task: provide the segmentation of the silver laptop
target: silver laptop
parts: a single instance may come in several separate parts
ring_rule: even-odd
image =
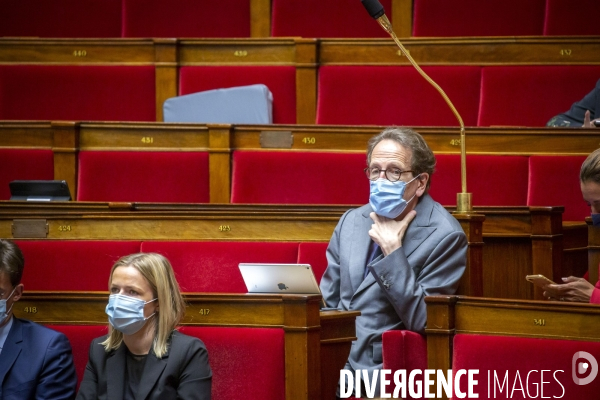
[[[276,293],[299,294],[320,294],[320,290],[311,267],[309,264],[278,264],[256,263],[240,263],[239,268],[247,287],[248,293]]]

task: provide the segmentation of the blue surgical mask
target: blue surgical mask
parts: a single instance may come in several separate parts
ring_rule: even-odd
[[[409,202],[415,197],[416,193],[408,200],[402,199],[407,185],[420,176],[418,175],[408,182],[400,181],[392,182],[383,178],[378,179],[375,181],[370,181],[370,204],[374,211],[377,215],[393,219],[399,216],[406,208]]]
[[[109,321],[113,328],[125,334],[130,335],[134,334],[140,330],[145,324],[147,319],[151,318],[155,313],[146,318],[144,316],[144,305],[157,300],[156,298],[147,302],[133,297],[119,294],[113,294],[109,296],[109,301],[105,311],[108,316]]]
[[[0,299],[0,324],[2,324],[6,319],[11,310],[14,305],[14,301],[9,310],[6,309],[6,305],[8,300],[14,293],[16,289],[16,287],[15,287],[7,299]]]
[[[600,226],[600,213],[593,213],[592,215],[591,213],[592,223],[593,221],[593,226],[597,226],[596,227]]]

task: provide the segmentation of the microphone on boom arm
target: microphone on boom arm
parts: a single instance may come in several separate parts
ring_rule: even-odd
[[[438,84],[433,81],[418,65],[403,46],[394,32],[391,24],[385,13],[384,8],[378,0],[361,0],[362,4],[368,12],[392,38],[409,61],[413,66],[440,94],[446,102],[457,119],[460,126],[461,160],[461,180],[462,192],[457,194],[457,212],[462,213],[472,211],[472,204],[471,193],[467,193],[466,170],[466,156],[465,133],[465,129],[463,121],[460,115],[448,97]]]

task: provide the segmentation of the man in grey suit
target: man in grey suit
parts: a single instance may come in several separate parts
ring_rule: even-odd
[[[368,145],[366,174],[371,186],[369,204],[346,212],[341,218],[332,236],[327,251],[328,266],[320,285],[327,306],[343,310],[359,310],[361,314],[356,321],[357,340],[353,343],[345,370],[368,370],[371,377],[374,370],[382,368],[382,335],[384,331],[406,329],[423,334],[426,323],[426,308],[424,296],[455,293],[465,268],[466,261],[467,239],[457,220],[427,194],[430,179],[435,167],[435,157],[422,137],[410,129],[390,128],[372,138]],[[375,396],[379,396],[380,390],[377,382]]]

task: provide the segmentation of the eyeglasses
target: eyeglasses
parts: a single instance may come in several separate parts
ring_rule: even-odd
[[[397,168],[393,168],[384,170],[377,167],[366,167],[364,171],[368,179],[372,181],[378,180],[383,170],[385,176],[389,181],[394,182],[399,181],[404,173],[412,173],[412,170],[407,170],[403,171]]]

